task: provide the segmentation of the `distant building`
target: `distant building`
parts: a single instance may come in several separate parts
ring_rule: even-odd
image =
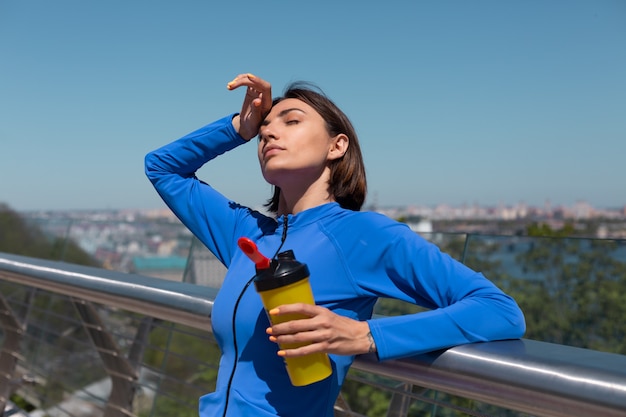
[[[433,226],[431,221],[423,219],[416,222],[407,222],[407,224],[410,228],[412,230],[417,233],[421,233],[428,234],[433,232]]]
[[[138,256],[132,258],[132,263],[130,272],[142,275],[165,279],[176,281],[182,281],[186,266],[187,260],[185,257],[175,256],[170,256],[162,257],[154,256],[142,257]]]

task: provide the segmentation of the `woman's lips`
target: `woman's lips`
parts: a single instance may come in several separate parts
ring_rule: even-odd
[[[263,151],[263,157],[266,158],[268,157],[276,154],[283,150],[281,147],[274,145],[269,145],[265,147]]]

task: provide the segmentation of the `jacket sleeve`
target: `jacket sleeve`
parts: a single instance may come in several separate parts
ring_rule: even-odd
[[[360,287],[379,296],[403,299],[428,308],[426,312],[370,320],[369,325],[378,350],[378,358],[382,360],[409,356],[469,343],[522,337],[525,331],[525,322],[523,314],[515,301],[480,273],[476,272],[442,252],[437,246],[427,241],[403,224],[394,222],[380,228],[370,237],[379,244],[368,245],[375,250],[369,254],[360,254],[372,260],[369,266],[371,274],[364,271],[356,277]]]
[[[201,241],[228,267],[233,249],[232,243],[239,210],[243,209],[197,178],[195,172],[208,161],[246,142],[235,130],[232,124],[232,114],[195,131],[146,155],[145,160],[145,173],[163,200],[188,229]]]

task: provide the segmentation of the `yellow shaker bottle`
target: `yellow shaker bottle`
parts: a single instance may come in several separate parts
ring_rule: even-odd
[[[261,298],[266,312],[281,305],[302,302],[300,303],[315,304],[309,281],[309,271],[307,265],[296,260],[293,251],[289,250],[279,253],[266,268],[267,263],[263,261],[258,252],[254,243],[247,238],[241,238],[239,245],[249,257],[255,261],[257,266],[257,273],[254,278],[255,287]],[[289,377],[294,386],[304,386],[324,379],[331,375],[332,371],[328,354],[320,352],[298,357],[284,358]],[[273,316],[268,315],[272,324],[276,324],[292,320],[307,318],[307,316],[296,314]],[[306,345],[303,343],[296,343],[292,344],[281,344],[280,349],[291,349]],[[243,239],[248,241],[242,243]]]

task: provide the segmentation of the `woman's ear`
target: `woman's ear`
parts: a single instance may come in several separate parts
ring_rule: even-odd
[[[341,158],[346,153],[349,146],[349,138],[344,134],[339,134],[333,138],[331,142],[328,154],[328,159],[332,160]]]

